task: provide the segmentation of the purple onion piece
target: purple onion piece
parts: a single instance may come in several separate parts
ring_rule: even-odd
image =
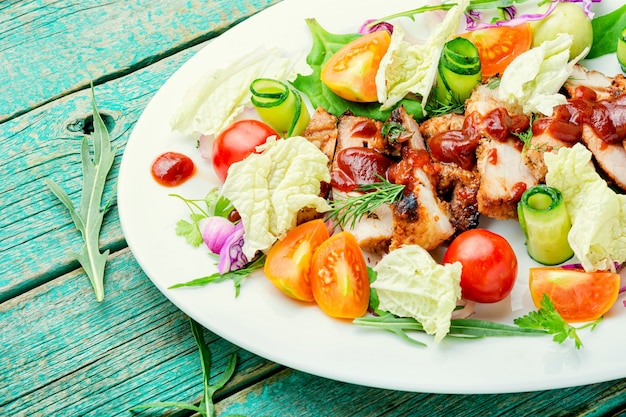
[[[202,232],[202,237],[205,244],[212,253],[219,254],[222,248],[234,231],[235,225],[226,218],[218,216],[214,216],[207,219]]]
[[[382,22],[374,25],[370,27],[371,23],[377,21],[374,19],[370,19],[365,21],[361,27],[359,28],[358,33],[363,34],[367,34],[372,33],[377,31],[386,30],[391,35],[393,32],[393,25],[387,22]]]
[[[221,274],[231,271],[241,269],[247,264],[248,260],[243,252],[244,238],[244,230],[241,222],[235,226],[233,231],[222,247],[219,253],[218,272]]]

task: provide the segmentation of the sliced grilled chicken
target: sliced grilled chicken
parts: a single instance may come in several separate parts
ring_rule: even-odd
[[[455,230],[455,235],[477,227],[479,219],[479,214],[477,196],[480,183],[480,178],[476,172],[463,169],[454,164],[444,163],[438,164],[439,181],[437,187],[440,198],[449,203],[450,215],[450,220]]]
[[[427,250],[431,250],[439,246],[451,237],[456,232],[451,222],[449,205],[438,197],[436,186],[437,182],[437,171],[430,161],[428,153],[424,150],[412,150],[405,146],[403,150],[402,160],[398,163],[396,182],[407,185],[403,198],[392,205],[393,221],[393,233],[390,248],[392,250],[406,244],[416,244]]]
[[[598,71],[593,70],[589,70],[577,64],[575,65],[571,75],[564,85],[564,87],[570,97],[574,98],[581,94],[576,92],[578,87],[585,87],[591,90],[596,94],[597,100],[607,100],[618,96],[626,91],[626,78],[621,74],[612,78]]]
[[[515,138],[505,142],[484,138],[480,142],[477,151],[477,168],[480,175],[481,181],[477,196],[479,212],[488,217],[496,219],[517,219],[517,204],[525,190],[537,184],[537,180],[531,171],[522,161],[521,151]]]
[[[316,145],[329,159],[329,167],[332,163],[337,143],[338,127],[337,129],[338,118],[320,107],[311,115],[310,120],[303,133],[302,136],[306,138],[312,143]]]
[[[608,144],[600,139],[590,126],[585,124],[583,127],[583,132],[582,141],[591,152],[598,165],[606,175],[608,179],[622,190],[626,192],[626,150],[623,143]]]

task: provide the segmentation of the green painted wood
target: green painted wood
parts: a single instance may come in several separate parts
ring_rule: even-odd
[[[163,296],[140,269],[128,248],[111,255],[109,279],[106,283],[107,298],[101,303],[94,302],[89,281],[83,273],[70,273],[0,305],[0,370],[0,416],[129,416],[128,408],[144,403],[159,401],[184,401],[199,400],[202,390],[202,376],[198,353],[187,317]],[[279,367],[237,347],[207,331],[205,337],[212,351],[214,367],[213,379],[217,378],[225,367],[230,354],[236,352],[239,359],[236,377],[229,386],[227,392],[235,391],[275,372]],[[147,412],[138,415],[151,415]]]
[[[249,417],[279,416],[284,417],[333,417],[356,416],[360,417],[431,416],[534,416],[548,417],[553,416],[581,416],[592,417],[626,415],[626,379],[581,387],[526,393],[490,395],[440,395],[376,389],[334,381],[287,369],[264,381],[223,400],[217,405],[218,415],[240,414]],[[459,375],[459,377],[471,379],[472,375]]]
[[[79,1],[60,0],[52,3],[43,1],[2,2],[0,22],[0,110],[0,122],[24,113],[45,103],[88,86],[90,80],[102,81],[120,77],[168,56],[213,37],[233,24],[280,0],[158,0],[142,0],[103,2],[95,0]]]

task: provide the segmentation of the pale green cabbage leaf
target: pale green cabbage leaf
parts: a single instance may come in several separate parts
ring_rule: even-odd
[[[308,206],[319,212],[329,211],[330,207],[326,200],[320,196],[320,182],[330,182],[327,156],[305,138],[297,136],[292,138],[277,140],[273,136],[261,147],[262,153],[252,154],[242,161],[231,165],[220,194],[229,199],[241,217],[244,229],[244,241],[243,252],[251,260],[257,251],[266,251],[289,230],[296,226],[298,210]]]
[[[621,263],[626,261],[626,195],[618,194],[612,190],[596,171],[591,162],[592,153],[583,145],[579,143],[570,148],[561,148],[557,154],[547,152],[544,157],[548,170],[546,177],[546,184],[561,191],[565,205],[572,222],[572,227],[568,236],[569,243],[583,267],[586,271],[609,270],[613,268],[613,262]]]
[[[561,33],[553,40],[548,41],[519,55],[507,67],[502,75],[499,87],[499,95],[500,99],[510,104],[521,105],[525,114],[540,113],[551,116],[555,105],[566,104],[566,97],[558,92],[570,76],[576,62],[585,55],[582,54],[569,62],[569,51],[573,38],[570,34]]]
[[[249,89],[251,82],[258,78],[271,78],[283,80],[289,80],[295,77],[298,72],[305,71],[306,63],[301,55],[291,58],[281,57],[281,50],[260,48],[223,68],[210,71],[197,83],[189,87],[170,122],[171,128],[187,135],[215,135],[224,129],[247,107],[252,106],[250,100],[251,94]]]
[[[371,285],[377,292],[379,299],[379,309],[390,312],[399,317],[411,317],[420,322],[427,333],[435,336],[435,342],[439,342],[449,332],[451,316],[461,295],[460,279],[462,267],[459,262],[443,265],[439,264],[433,259],[428,251],[417,245],[405,245],[385,255],[373,269],[377,272],[377,278]]]
[[[383,57],[376,75],[376,81],[378,101],[382,104],[381,109],[387,109],[392,107],[410,93],[421,96],[423,107],[428,99],[436,77],[437,65],[444,45],[456,32],[459,26],[461,16],[469,4],[469,0],[459,0],[458,5],[450,9],[442,22],[437,25],[423,44],[412,44],[404,39],[404,32],[400,25],[395,25],[389,48]]]

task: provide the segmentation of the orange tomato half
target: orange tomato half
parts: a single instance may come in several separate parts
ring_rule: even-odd
[[[314,300],[309,279],[309,271],[313,254],[320,244],[329,238],[329,233],[323,220],[317,219],[299,225],[287,233],[284,238],[273,245],[267,256],[264,267],[265,276],[282,292],[288,296],[297,300],[310,302]]]
[[[363,316],[366,312],[369,304],[370,289],[366,262],[356,239],[350,232],[345,231],[333,235],[321,245],[314,253],[310,273],[311,286],[314,298],[318,305],[327,315],[337,318],[354,318]]]
[[[605,314],[613,305],[618,297],[620,282],[620,274],[605,271],[588,273],[581,270],[574,270],[559,268],[538,267],[530,269],[530,291],[534,304],[539,308],[544,293],[548,295],[557,311],[565,321],[574,322],[593,321]]]
[[[322,68],[320,78],[325,85],[338,96],[347,100],[357,102],[377,102],[377,92],[375,78],[382,58],[388,49],[391,39],[388,31],[382,30],[364,35],[347,44],[332,55]]]
[[[511,62],[520,54],[530,49],[532,41],[532,35],[530,24],[526,23],[511,27],[506,26],[486,28],[464,33],[458,36],[463,37],[471,41],[475,45],[478,50],[482,69],[483,80],[502,73]]]

